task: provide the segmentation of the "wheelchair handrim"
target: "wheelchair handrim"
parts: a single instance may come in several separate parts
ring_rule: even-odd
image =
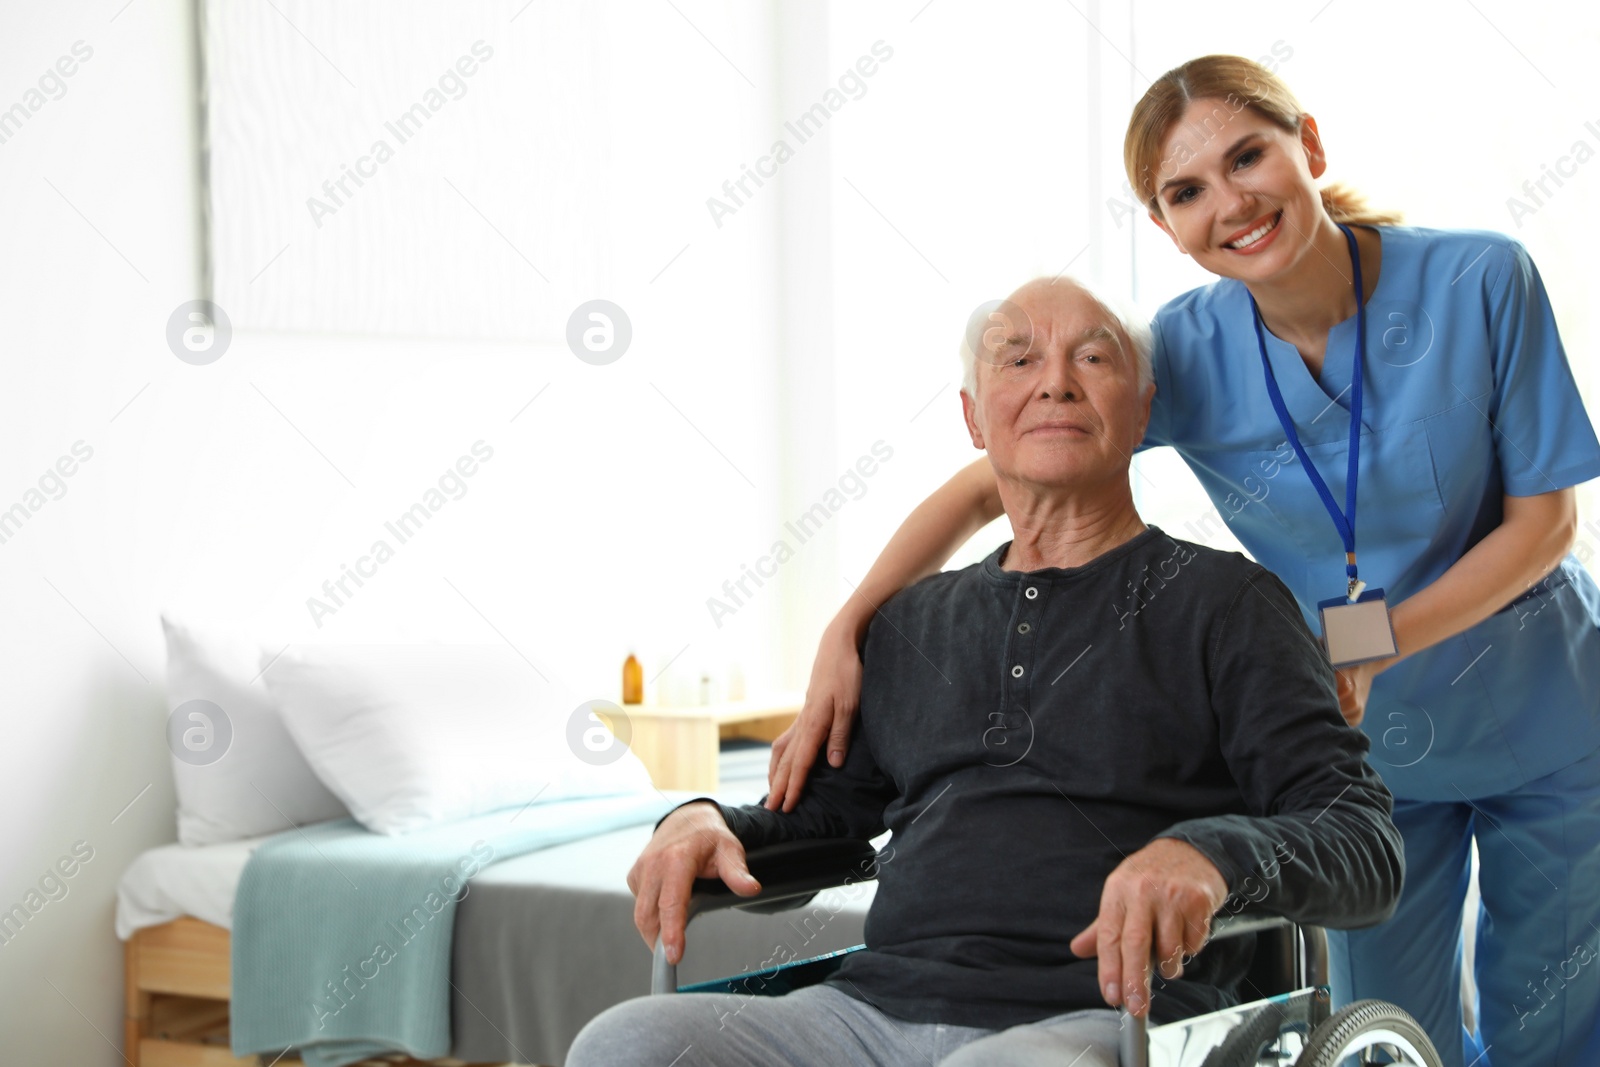
[[[1381,1046],[1385,1046],[1405,1058],[1399,1062],[1406,1067],[1426,1067],[1428,1061],[1408,1038],[1392,1030],[1384,1028],[1373,1028],[1362,1032],[1354,1036],[1341,1047],[1333,1059],[1333,1063],[1342,1063],[1347,1056]]]

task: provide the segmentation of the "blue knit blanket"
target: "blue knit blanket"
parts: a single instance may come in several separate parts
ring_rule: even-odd
[[[235,1056],[297,1048],[308,1067],[336,1067],[385,1053],[402,1052],[419,1059],[443,1058],[451,1050],[451,955],[455,909],[471,876],[489,863],[631,825],[655,822],[674,805],[656,792],[539,804],[426,828],[400,837],[370,833],[350,818],[289,831],[260,845],[244,868],[233,910],[231,1040]]]

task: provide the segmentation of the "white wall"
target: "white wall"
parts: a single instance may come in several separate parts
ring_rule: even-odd
[[[0,198],[6,205],[6,239],[0,243],[0,360],[0,507],[10,507],[80,439],[93,455],[0,551],[0,679],[4,680],[5,767],[0,781],[0,908],[9,909],[79,839],[95,850],[63,899],[47,904],[0,952],[0,1042],[6,1062],[101,1064],[119,1063],[121,953],[111,930],[112,887],[132,855],[173,836],[171,779],[163,739],[162,652],[153,609],[181,558],[174,530],[189,486],[216,457],[207,404],[187,392],[183,367],[165,347],[163,325],[174,306],[193,295],[196,241],[189,16],[179,0],[139,0],[118,14],[119,3],[12,8],[0,19],[0,107],[8,108],[80,40],[93,55],[0,148]]]
[[[614,165],[620,226],[669,178],[686,190],[672,244],[629,247],[616,261],[611,292],[635,324],[631,351],[609,367],[581,363],[564,346],[236,332],[224,357],[204,367],[177,360],[165,340],[169,314],[197,293],[191,15],[183,0],[140,1],[0,14],[0,108],[19,100],[34,78],[82,39],[94,54],[0,149],[7,235],[0,243],[0,510],[22,501],[44,472],[81,439],[92,455],[0,548],[0,657],[7,759],[0,781],[0,910],[22,901],[49,865],[84,840],[95,856],[0,952],[0,1060],[113,1065],[121,1039],[121,950],[111,931],[115,882],[137,852],[174,838],[159,611],[171,606],[195,621],[225,620],[265,641],[425,639],[511,642],[553,680],[588,697],[618,697],[620,662],[632,644],[652,677],[676,655],[678,673],[741,661],[751,687],[789,682],[776,639],[783,597],[770,586],[717,628],[705,604],[781,527],[780,435],[771,420],[787,363],[773,323],[801,313],[776,298],[778,195],[758,198],[718,229],[701,203],[741,164],[738,152],[768,144],[780,89],[772,10],[727,3],[681,4],[755,82],[749,85],[670,7],[649,40],[616,49],[649,45],[694,67],[695,78],[658,86],[632,159]],[[495,451],[423,530],[318,627],[306,605],[480,439]],[[738,151],[674,152],[672,108],[696,107]],[[515,65],[530,16],[496,39],[496,63]],[[493,271],[522,270],[516,254],[491,240],[474,246]],[[791,19],[791,29],[822,40],[824,22]],[[788,65],[807,85],[815,81],[802,51]],[[784,266],[798,275],[813,269],[803,250]],[[561,285],[561,263],[541,265]]]

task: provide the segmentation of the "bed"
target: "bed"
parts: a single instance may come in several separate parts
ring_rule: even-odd
[[[494,863],[476,875],[456,911],[451,956],[452,1059],[432,1062],[558,1064],[583,1023],[610,1005],[650,991],[650,955],[632,924],[633,901],[624,876],[651,833],[651,826],[636,824]],[[118,889],[117,933],[126,943],[125,1057],[135,1067],[191,1067],[258,1062],[265,1067],[270,1057],[233,1058],[228,1046],[231,914],[235,889],[250,855],[267,837],[195,848],[173,844],[144,852],[126,872]],[[681,971],[684,983],[757,969],[784,942],[799,955],[812,955],[860,943],[870,892],[829,902],[832,920],[821,930],[794,925],[786,916],[724,912],[701,919]],[[765,759],[745,745],[725,753],[718,799],[736,803],[752,802],[763,793]],[[674,800],[690,799],[692,793],[667,793]],[[276,1062],[298,1064],[289,1054]]]

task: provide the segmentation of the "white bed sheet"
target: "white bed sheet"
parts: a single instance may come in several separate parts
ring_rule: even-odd
[[[230,929],[233,900],[246,862],[255,849],[274,834],[227,843],[193,847],[174,843],[143,852],[124,873],[118,885],[115,923],[117,936],[125,941],[140,929],[169,922],[186,915]]]

